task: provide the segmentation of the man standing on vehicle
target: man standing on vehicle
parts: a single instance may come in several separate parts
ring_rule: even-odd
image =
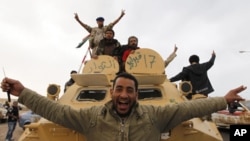
[[[186,81],[190,81],[192,86],[192,93],[187,96],[188,99],[191,99],[193,94],[202,94],[207,97],[209,93],[213,92],[214,90],[208,77],[207,72],[214,64],[214,63],[216,56],[215,52],[213,50],[212,55],[209,61],[204,63],[199,63],[199,56],[195,55],[191,55],[189,58],[190,65],[186,67],[183,67],[183,70],[178,74],[170,79],[171,82],[174,82],[179,80]]]
[[[98,46],[101,39],[103,39],[105,32],[108,29],[112,29],[120,20],[125,14],[125,11],[123,10],[122,9],[121,14],[114,22],[112,22],[108,25],[104,25],[104,18],[102,17],[98,17],[96,20],[98,26],[96,27],[92,27],[82,22],[79,18],[77,13],[75,13],[75,18],[78,23],[90,33],[89,42],[89,46],[92,50],[92,54],[94,55]]]
[[[72,79],[74,78],[70,78],[65,84],[64,88],[64,92],[66,92],[67,88],[74,84],[76,82]],[[77,74],[77,71],[73,70],[70,72],[70,75],[75,74]]]

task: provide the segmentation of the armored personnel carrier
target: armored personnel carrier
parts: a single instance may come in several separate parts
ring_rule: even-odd
[[[125,65],[125,70],[129,73],[133,74],[137,79],[139,83],[139,95],[138,99],[140,104],[163,105],[180,103],[187,100],[185,95],[191,91],[192,87],[189,83],[183,83],[177,86],[176,84],[172,83],[167,79],[167,75],[165,74],[164,61],[160,55],[152,49],[143,48],[137,50],[132,54],[129,55]],[[69,87],[63,95],[59,99],[60,86],[54,84],[50,84],[47,90],[47,97],[62,104],[69,105],[76,109],[85,108],[95,105],[102,105],[111,99],[109,91],[112,85],[112,81],[119,70],[119,65],[117,61],[111,57],[103,55],[104,56],[98,56],[98,59],[92,59],[85,64],[80,73],[70,75],[75,80],[75,84]],[[167,133],[162,133],[161,141],[222,141],[223,139],[216,126],[212,121],[205,120],[201,118],[194,118],[180,124]],[[85,136],[75,131],[54,123],[43,118],[41,118],[38,122],[27,125],[23,134],[19,139],[19,141],[85,141]]]

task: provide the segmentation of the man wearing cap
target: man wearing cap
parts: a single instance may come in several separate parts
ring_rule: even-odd
[[[214,51],[213,50],[212,55],[209,61],[204,63],[199,64],[199,56],[195,55],[191,55],[189,59],[190,65],[186,67],[183,68],[182,72],[171,78],[170,79],[171,82],[174,82],[179,80],[186,81],[190,81],[192,85],[192,93],[187,96],[188,99],[191,99],[193,94],[198,94],[196,93],[202,94],[206,96],[208,96],[208,94],[214,91],[214,90],[208,77],[207,72],[213,65],[215,60],[216,55]]]
[[[99,45],[99,41],[102,39],[103,39],[105,31],[108,29],[112,29],[114,25],[118,23],[123,16],[125,15],[125,11],[123,10],[122,9],[121,14],[113,23],[112,21],[109,25],[105,25],[104,27],[104,19],[105,18],[101,17],[96,18],[96,21],[98,26],[96,27],[92,27],[88,25],[83,23],[79,18],[77,13],[75,13],[75,17],[76,21],[90,33],[89,42],[89,46],[92,50],[92,54],[97,54],[95,53],[98,46]]]

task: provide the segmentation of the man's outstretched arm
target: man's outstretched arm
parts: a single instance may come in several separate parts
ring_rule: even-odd
[[[125,14],[125,10],[123,10],[122,9],[121,14],[113,23],[113,26],[116,25]]]
[[[90,33],[92,29],[91,27],[84,23],[80,20],[77,13],[74,13],[75,16],[74,16],[77,22]]]

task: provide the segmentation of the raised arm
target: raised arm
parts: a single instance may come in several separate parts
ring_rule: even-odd
[[[80,20],[77,13],[74,13],[75,16],[74,17],[77,22],[90,33],[92,29],[91,27],[84,23]]]
[[[113,26],[119,22],[121,18],[125,15],[125,10],[122,10],[120,16],[113,22]]]
[[[8,78],[4,78],[1,83],[1,87],[3,92],[8,92],[13,95],[19,97],[21,93],[24,89],[25,87],[21,84],[23,83],[21,83],[17,80],[12,79]]]
[[[173,59],[177,56],[176,53],[178,49],[178,48],[175,44],[174,50],[168,57],[164,62],[165,68],[166,68]]]
[[[209,61],[202,64],[205,66],[206,70],[210,69],[214,64],[216,56],[215,51],[213,51],[211,57]]]
[[[229,103],[237,101],[242,101],[246,100],[239,95],[238,94],[246,89],[247,89],[247,87],[242,85],[243,86],[240,86],[234,89],[231,89],[224,97],[228,104]]]
[[[66,127],[77,131],[82,133],[86,131],[88,124],[89,120],[88,116],[81,116],[86,114],[89,111],[84,111],[80,114],[78,110],[73,109],[72,107],[67,105],[63,105],[57,102],[55,102],[25,87],[20,81],[13,79],[8,78],[4,78],[1,83],[1,87],[3,92],[9,92],[13,95],[19,97],[17,101],[23,104],[36,113],[49,120],[56,123]]]
[[[213,49],[212,55],[216,55],[214,50]]]

